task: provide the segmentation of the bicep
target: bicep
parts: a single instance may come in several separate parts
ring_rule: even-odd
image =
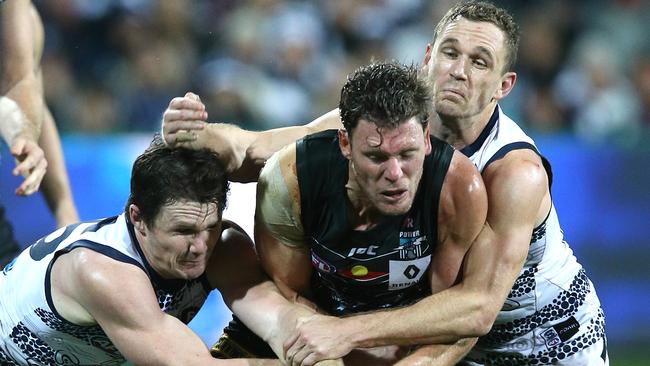
[[[23,0],[17,0],[13,1],[8,1],[0,6],[0,44],[2,51],[2,79],[1,90],[3,94],[13,87],[17,82],[26,77],[33,75],[35,70],[34,63],[34,30],[32,24],[31,1]]]
[[[532,232],[541,203],[547,189],[546,178],[543,168],[517,159],[504,160],[483,173],[487,187],[489,204],[487,223],[470,250],[466,261],[464,277],[468,285],[473,283],[477,286],[485,287],[502,302],[518,275],[527,256]]]
[[[159,306],[148,278],[141,269],[129,264],[119,263],[95,253],[91,253],[82,260],[77,272],[74,289],[70,290],[72,296],[93,318],[119,350],[128,360],[136,364],[188,364],[203,359],[207,360],[211,356],[200,339],[185,325],[177,319],[164,313]],[[125,277],[129,281],[122,281]]]
[[[487,196],[483,182],[478,172],[468,159],[456,152],[442,187],[438,217],[438,242],[432,257],[431,285],[434,293],[452,286],[461,276],[461,267],[466,254],[479,234],[485,222],[487,211]]]
[[[289,289],[305,295],[309,292],[309,281],[311,274],[310,250],[305,244],[303,231],[300,216],[300,202],[297,178],[295,172],[295,146],[290,145],[272,156],[261,173],[258,185],[255,225],[255,240],[258,254],[264,269],[286,296]]]
[[[224,219],[224,224],[233,225],[224,229],[219,240],[212,253],[207,270],[208,279],[212,287],[217,289],[221,294],[226,305],[232,309],[232,304],[245,296],[250,289],[266,280],[255,252],[253,242],[244,230]],[[233,272],[239,275],[233,276]]]

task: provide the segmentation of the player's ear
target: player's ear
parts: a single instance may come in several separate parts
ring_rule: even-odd
[[[496,90],[495,94],[495,98],[497,101],[507,96],[514,87],[518,75],[514,72],[506,72],[502,78],[500,87]]]
[[[426,47],[424,57],[422,62],[422,66],[423,68],[427,66],[431,60],[432,51],[433,47],[431,43],[428,43]]]
[[[429,155],[431,153],[432,149],[431,141],[430,136],[430,126],[428,122],[424,128],[424,133],[425,155]]]
[[[146,225],[141,215],[140,214],[139,208],[134,204],[130,204],[129,207],[129,218],[134,227],[141,235],[146,236]]]
[[[339,143],[340,149],[343,156],[350,160],[351,156],[350,143],[349,136],[348,132],[344,129],[339,129],[338,131]]]

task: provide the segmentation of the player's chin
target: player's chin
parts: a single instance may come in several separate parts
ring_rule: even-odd
[[[410,209],[412,205],[412,200],[406,200],[401,202],[395,203],[385,203],[378,206],[379,211],[383,214],[387,216],[397,216],[406,214]]]
[[[458,101],[447,99],[443,99],[441,100],[437,100],[435,104],[435,110],[438,115],[445,117],[458,117],[462,115],[462,109],[461,111],[460,101]]]
[[[179,275],[185,280],[191,280],[195,279],[199,277],[204,273],[206,268],[205,264],[201,263],[184,263],[179,270]]]

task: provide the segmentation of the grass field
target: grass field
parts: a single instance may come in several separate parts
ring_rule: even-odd
[[[629,347],[612,345],[609,350],[610,366],[650,366],[650,347],[641,348],[641,346]]]

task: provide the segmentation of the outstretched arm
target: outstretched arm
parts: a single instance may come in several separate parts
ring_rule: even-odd
[[[123,356],[133,364],[146,365],[281,365],[277,360],[236,359],[230,360],[219,360],[212,357],[200,338],[179,320],[161,311],[149,279],[143,270],[133,265],[119,262],[96,252],[86,249],[76,249],[68,254],[62,256],[54,263],[52,271],[53,300],[62,316],[67,319],[87,324],[98,323]],[[128,281],[120,280],[128,277]]]
[[[43,149],[48,161],[48,168],[42,183],[42,192],[47,204],[55,219],[57,227],[65,226],[79,221],[77,210],[74,203],[64,159],[60,138],[53,118],[48,108],[45,106],[43,125],[39,143]]]
[[[338,110],[334,110],[305,125],[286,127],[262,131],[246,131],[235,125],[223,123],[206,123],[208,116],[204,105],[196,94],[188,93],[183,97],[173,98],[163,116],[162,132],[165,142],[172,146],[185,146],[193,148],[207,148],[211,149],[220,155],[229,172],[231,181],[246,182],[256,181],[265,162],[274,152],[306,135],[327,129],[341,128]]]
[[[215,248],[207,270],[209,281],[220,292],[225,303],[240,320],[252,331],[269,344],[279,358],[283,357],[283,341],[291,330],[293,330],[300,316],[311,315],[315,311],[307,307],[297,308],[283,296],[273,282],[265,275],[255,252],[253,242],[244,231],[237,226],[225,221],[223,223],[231,226],[222,232],[221,239]]]
[[[25,179],[16,190],[17,195],[30,195],[38,189],[46,169],[47,165],[43,152],[37,143],[42,123],[42,91],[36,75],[37,65],[36,57],[37,45],[41,40],[42,35],[37,27],[35,11],[30,0],[15,0],[3,3],[0,9],[0,77],[0,131],[16,161],[16,168],[11,172],[15,175],[22,175]]]

